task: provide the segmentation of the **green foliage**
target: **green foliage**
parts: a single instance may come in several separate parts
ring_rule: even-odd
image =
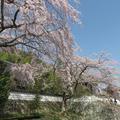
[[[35,81],[34,90],[35,96],[34,100],[30,103],[29,108],[30,106],[30,111],[33,113],[38,112],[40,108],[40,95],[39,97],[40,93],[40,87],[39,80],[37,80]]]
[[[7,61],[15,63],[20,63],[18,62],[25,63],[30,63],[32,58],[32,54],[30,53],[26,53],[22,51],[18,54],[14,53],[2,52],[0,52],[0,60],[5,61]]]
[[[18,56],[14,54],[5,52],[0,52],[0,60],[4,61],[17,62],[18,58]]]
[[[33,57],[32,53],[28,53],[21,51],[19,55],[19,59],[20,58],[22,63],[24,64],[25,63],[31,63],[31,61]]]
[[[46,94],[59,95],[63,94],[62,93],[62,86],[61,79],[55,72],[51,70],[52,71],[47,72],[42,75],[41,80],[44,80],[43,91],[45,91]]]
[[[0,112],[3,112],[6,102],[7,102],[10,90],[10,79],[8,78],[10,78],[8,73],[4,73],[6,74],[0,74]]]
[[[87,96],[91,95],[91,93],[89,89],[85,86],[81,85],[78,85],[76,90],[74,94],[74,97],[79,97],[86,96],[87,94]]]
[[[11,114],[7,114],[1,117],[0,116],[0,120],[31,120],[36,119],[34,120],[38,119],[36,120],[40,119],[41,120],[42,117],[44,117],[42,114],[38,113],[32,114],[30,115],[18,113],[13,113]]]
[[[30,106],[30,111],[33,113],[35,113],[39,111],[40,107],[40,99],[39,94],[36,94],[34,100],[30,103],[29,108]]]

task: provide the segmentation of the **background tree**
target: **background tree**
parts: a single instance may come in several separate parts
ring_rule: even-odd
[[[114,82],[114,77],[113,77],[115,72],[112,69],[115,67],[111,65],[112,61],[106,56],[104,52],[98,55],[100,56],[95,59],[93,59],[77,56],[73,56],[73,57],[71,61],[72,62],[68,62],[69,66],[67,66],[67,68],[68,76],[64,73],[66,72],[60,72],[60,73],[64,80],[65,78],[66,80],[65,82],[63,82],[66,89],[64,90],[66,90],[63,95],[63,111],[65,111],[67,106],[67,100],[73,97],[75,97],[76,94],[78,89],[82,89],[77,87],[80,87],[80,85],[85,86],[89,89],[92,94],[98,94],[100,92],[100,88],[98,87],[99,83],[103,83],[107,85],[113,84],[111,83]],[[61,69],[61,71],[66,71],[63,69]],[[66,79],[66,76],[69,78]],[[67,81],[68,79],[70,81]],[[97,91],[99,92],[96,92]]]

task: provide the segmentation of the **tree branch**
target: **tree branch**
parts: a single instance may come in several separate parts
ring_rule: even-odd
[[[20,10],[18,9],[15,13],[13,21],[13,25],[16,26],[17,26],[16,23],[17,16]]]
[[[4,0],[1,0],[1,27],[3,30],[4,26]]]
[[[0,43],[0,47],[8,47],[13,46],[17,43],[13,43],[16,41],[20,38],[24,37],[26,35],[24,34],[22,35],[21,35],[17,37],[12,40]],[[19,45],[19,42],[18,43]]]

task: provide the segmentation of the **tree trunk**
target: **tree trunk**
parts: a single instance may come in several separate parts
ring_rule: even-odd
[[[64,91],[63,95],[62,108],[62,113],[65,112],[66,112],[67,106],[67,100],[66,93]]]

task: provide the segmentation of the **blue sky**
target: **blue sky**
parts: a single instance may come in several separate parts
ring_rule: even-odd
[[[82,25],[75,25],[75,23],[72,27],[73,34],[75,39],[80,46],[82,50],[82,51],[79,52],[79,55],[81,55],[89,56],[93,53],[98,52],[104,50],[112,54],[113,59],[120,61],[120,0],[81,0],[81,2],[79,6],[78,5],[79,10],[81,13],[81,17]]]

